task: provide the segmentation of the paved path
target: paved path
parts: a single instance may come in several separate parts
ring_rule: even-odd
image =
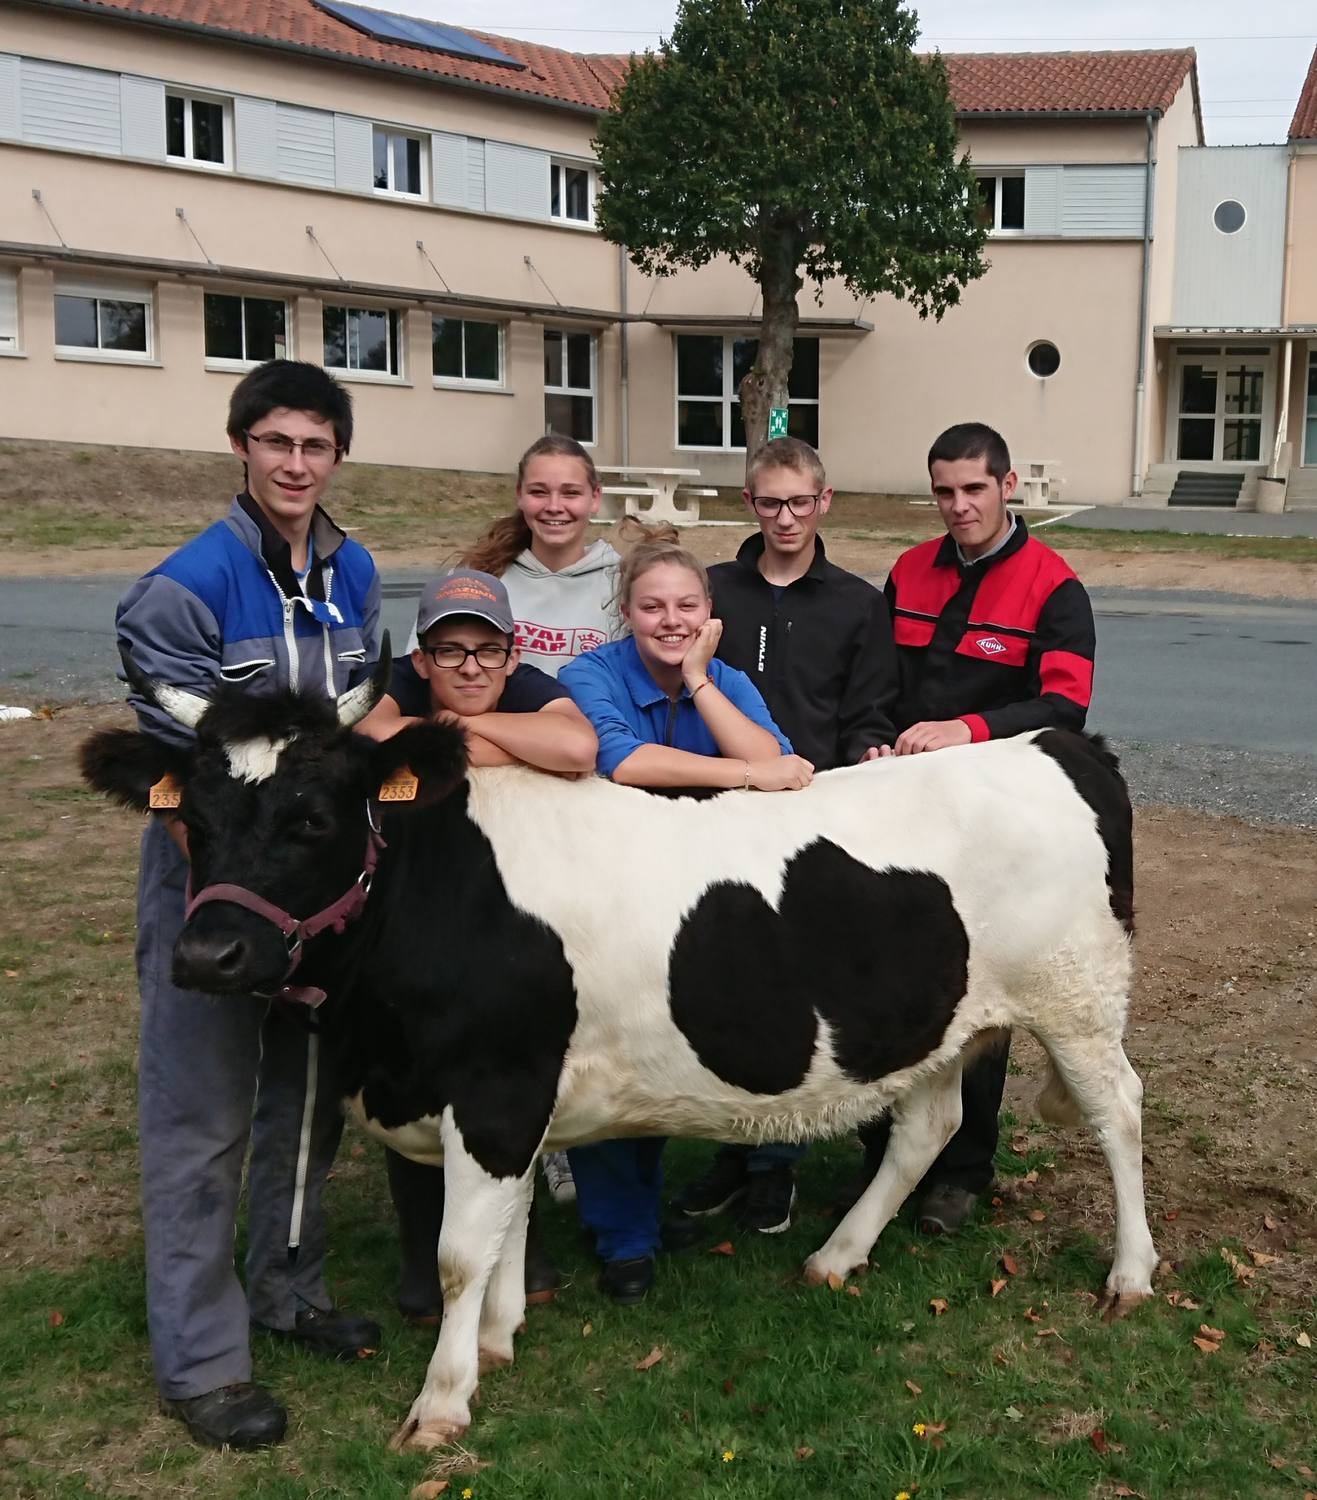
[[[1077,527],[1137,531],[1168,531],[1183,535],[1204,534],[1256,537],[1294,537],[1317,538],[1317,509],[1286,512],[1280,515],[1267,515],[1224,508],[1097,506],[1050,519],[1038,513],[1030,513],[1029,530],[1044,534],[1054,523]]]
[[[1183,802],[1206,809],[1317,825],[1317,606],[1310,602],[1267,600],[1217,594],[1093,589],[1100,641],[1097,693],[1089,722],[1123,749],[1131,782],[1144,799]],[[0,584],[0,702],[118,701],[124,690],[114,677],[117,660],[111,633],[114,606],[129,578],[4,579]],[[398,652],[405,645],[422,576],[394,574],[385,585],[385,620]],[[20,726],[0,726],[0,733],[22,732]]]

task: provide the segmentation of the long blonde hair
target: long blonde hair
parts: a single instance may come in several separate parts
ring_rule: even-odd
[[[522,552],[530,548],[533,540],[528,523],[519,509],[512,514],[498,518],[460,558],[462,566],[500,577]],[[599,476],[591,458],[578,441],[564,434],[549,433],[533,442],[520,459],[517,471],[517,491],[521,489],[529,463],[536,457],[547,455],[575,458],[583,464],[591,492],[600,488]]]
[[[680,542],[678,530],[670,524],[649,525],[633,516],[628,516],[618,528],[618,537],[623,543],[632,543],[620,562],[615,600],[619,606],[628,604],[639,579],[656,566],[670,564],[684,568],[696,575],[706,599],[711,596],[707,571],[703,563]]]

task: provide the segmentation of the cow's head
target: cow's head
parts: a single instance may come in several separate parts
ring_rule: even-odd
[[[459,730],[436,724],[414,724],[385,742],[375,742],[351,730],[384,693],[389,663],[386,647],[375,678],[335,700],[287,693],[256,697],[227,686],[211,701],[165,686],[134,679],[134,688],[196,733],[190,748],[173,746],[138,730],[102,730],[83,743],[81,769],[89,784],[129,808],[149,809],[152,789],[167,780],[182,790],[176,814],[186,829],[193,893],[221,885],[238,887],[300,920],[327,910],[352,890],[362,872],[370,838],[370,808],[383,785],[408,768],[420,784],[414,807],[447,795],[465,774],[465,743]],[[290,973],[292,942],[274,921],[232,900],[216,899],[199,906],[185,925],[174,951],[174,977],[179,986],[219,994],[277,991]]]

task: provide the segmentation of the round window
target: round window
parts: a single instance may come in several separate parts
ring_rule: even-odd
[[[1218,204],[1213,215],[1213,222],[1218,231],[1224,234],[1234,234],[1242,228],[1246,220],[1246,210],[1240,202],[1232,199],[1227,199]]]
[[[1061,357],[1058,349],[1052,342],[1040,341],[1031,345],[1027,352],[1027,364],[1032,373],[1041,378],[1047,378],[1055,374],[1061,364]]]

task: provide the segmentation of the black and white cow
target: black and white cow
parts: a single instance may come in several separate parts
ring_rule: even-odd
[[[1106,1302],[1116,1312],[1147,1296],[1156,1259],[1142,1198],[1140,1083],[1121,1046],[1130,972],[1132,861],[1129,803],[1113,757],[1091,741],[1057,731],[828,772],[801,793],[667,799],[593,778],[575,783],[517,769],[467,771],[459,732],[420,724],[379,745],[344,727],[369,705],[370,692],[343,706],[291,697],[202,699],[154,686],[156,701],[197,730],[191,753],[124,729],[101,732],[84,746],[83,771],[93,786],[138,809],[165,772],[181,781],[197,903],[174,953],[177,982],[216,994],[281,991],[301,937],[310,931],[294,982],[329,991],[321,1016],[338,1052],[350,1113],[371,1133],[414,1159],[446,1165],[448,1196],[439,1253],[444,1319],[424,1385],[397,1440],[428,1448],[464,1432],[480,1370],[510,1361],[525,1308],[522,1261],[534,1162],[539,1151],[625,1134],[670,1134],[729,1140],[797,1139],[844,1131],[890,1107],[895,1125],[881,1171],[805,1268],[811,1282],[854,1270],[958,1124],[965,1053],[998,1028],[1025,1026],[1052,1060],[1040,1107],[1052,1120],[1087,1120],[1114,1175],[1117,1232]],[[374,857],[380,786],[405,765],[420,783],[414,802],[382,807],[383,840],[368,901],[347,896]],[[298,930],[291,914],[335,917]]]

